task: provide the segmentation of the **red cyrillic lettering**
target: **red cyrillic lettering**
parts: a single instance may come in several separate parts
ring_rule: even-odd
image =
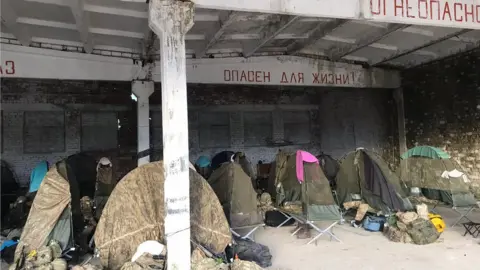
[[[14,61],[6,61],[5,64],[6,66],[5,73],[10,75],[15,74],[15,65]],[[8,69],[9,68],[11,69]]]
[[[270,76],[270,72],[265,72],[263,73],[264,75],[264,82],[270,82],[271,80]]]
[[[464,21],[463,20],[463,15],[462,13],[463,9],[463,5],[460,3],[455,3],[454,6],[454,17],[455,21],[460,22]],[[458,13],[461,16],[459,17],[458,18]]]
[[[352,83],[355,83],[355,74],[356,73],[352,72],[351,73],[352,77],[351,75],[352,81]]]
[[[238,70],[232,70],[231,73],[232,77],[232,81],[238,81],[239,75]]]
[[[282,73],[281,83],[289,83],[288,79],[285,72]]]
[[[254,82],[255,80],[255,72],[253,71],[248,71],[247,74],[248,82]]]
[[[472,22],[476,21],[475,20],[474,15],[474,5],[471,5],[465,4],[464,8],[465,12],[465,22],[468,22],[468,17],[470,14]],[[469,13],[468,9],[469,5],[471,7],[471,11]]]
[[[247,81],[247,75],[245,71],[242,71],[240,79],[241,83],[243,81]]]
[[[476,10],[475,8],[476,12],[476,22],[479,23],[480,23],[480,5],[476,5]]]
[[[295,73],[291,73],[290,80],[291,83],[295,82],[296,84],[297,82],[296,74]]]
[[[419,0],[418,3],[418,8],[419,18],[423,19],[427,19],[428,17],[428,5],[427,0]],[[424,4],[425,14],[425,16],[422,15],[421,8],[421,4]]]
[[[406,14],[408,18],[415,18],[415,16],[411,15],[410,12],[412,8],[409,4],[409,0],[406,0]]]
[[[450,22],[452,19],[449,3],[447,2],[445,2],[445,5],[443,13],[442,20],[445,20],[447,14],[448,14]]]
[[[403,18],[404,14],[404,4],[403,0],[394,0],[394,12],[395,16],[398,16],[397,10],[400,9],[401,9],[401,13],[400,13]],[[398,1],[400,1],[400,5],[399,6]]]
[[[261,76],[262,72],[260,71],[256,71],[255,74],[255,81],[258,82],[262,82],[261,80]]]
[[[224,81],[228,81],[227,82],[231,80],[231,71],[229,70],[224,70]]]
[[[336,74],[335,77],[335,83],[338,84],[342,84],[342,75],[340,74]]]
[[[328,78],[330,79],[329,84],[334,84],[335,82],[335,78],[334,74],[328,74]]]
[[[433,21],[434,18],[433,17],[434,10],[433,9],[433,4],[435,4],[436,2],[437,8],[437,18],[435,19],[439,20],[441,19],[440,14],[441,14],[440,11],[440,5],[438,0],[430,0],[430,17]]]
[[[318,84],[320,83],[319,78],[319,73],[312,73],[313,78],[313,82],[311,83],[315,83],[314,84],[316,83]]]
[[[322,72],[321,77],[321,83],[326,84],[328,83],[327,80],[329,74],[323,74]]]
[[[299,83],[304,83],[304,73],[298,73],[299,81]]]
[[[377,15],[378,15],[382,14],[382,1],[383,3],[383,15],[386,15],[386,9],[385,0],[381,1],[382,0],[370,0],[370,9],[372,14]],[[378,2],[377,3],[374,7],[374,1]]]
[[[343,81],[342,79],[342,84],[349,84],[349,74],[343,74],[342,77]]]

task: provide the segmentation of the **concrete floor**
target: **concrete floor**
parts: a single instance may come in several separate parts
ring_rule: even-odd
[[[307,240],[300,240],[289,235],[292,227],[260,229],[256,235],[256,241],[268,246],[273,256],[273,265],[268,269],[281,270],[307,270],[330,269],[350,269],[354,270],[381,269],[395,270],[406,269],[415,269],[450,270],[454,269],[471,270],[480,270],[480,237],[475,239],[468,235],[463,238],[463,226],[459,225],[453,228],[448,228],[441,236],[438,242],[424,246],[396,243],[391,242],[380,233],[373,233],[360,229],[356,229],[347,225],[343,225],[335,227],[334,232],[344,243],[330,242],[329,238],[322,236],[316,244],[306,245]],[[448,209],[437,209],[449,225],[454,219],[453,211]],[[474,221],[480,222],[480,211],[472,215]]]

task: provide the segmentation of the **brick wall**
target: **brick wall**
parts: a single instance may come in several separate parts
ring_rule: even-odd
[[[452,157],[462,165],[476,185],[480,185],[480,48],[461,55],[439,61],[404,72],[402,80],[404,91],[407,137],[408,147],[425,144],[445,148]]]
[[[303,149],[317,154],[321,150],[338,158],[356,147],[372,148],[385,156],[388,160],[392,160],[395,154],[392,150],[396,144],[393,137],[395,124],[392,94],[389,90],[370,89],[282,88],[276,87],[209,85],[188,85],[190,158],[194,162],[199,155],[211,156],[226,148],[204,147],[200,139],[204,120],[201,116],[210,113],[213,121],[218,117],[227,119],[228,130],[227,149],[243,151],[256,163],[260,160],[268,162],[272,160],[279,148],[285,149]],[[136,151],[136,126],[135,105],[130,98],[130,82],[88,82],[68,81],[4,79],[2,83],[2,101],[4,113],[4,149],[3,158],[10,163],[23,183],[27,183],[31,169],[41,160],[45,159],[52,162],[81,150],[82,112],[90,112],[100,109],[107,111],[115,109],[122,125],[117,137],[122,151]],[[64,108],[66,112],[66,152],[47,155],[23,154],[23,105],[31,107],[39,104],[53,104],[52,109],[58,110]],[[161,101],[160,84],[155,84],[156,92],[151,96],[152,137],[151,141],[157,153],[154,158],[161,158]],[[271,141],[279,141],[289,138],[302,144],[278,147],[266,141],[264,125],[252,125],[252,114],[271,113]],[[291,121],[292,114],[309,115],[310,121],[302,125]],[[295,127],[304,127],[307,133],[297,131]],[[308,138],[310,143],[303,143]]]

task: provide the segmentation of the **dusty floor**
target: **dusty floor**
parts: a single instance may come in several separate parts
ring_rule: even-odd
[[[480,237],[475,239],[468,235],[463,238],[464,228],[460,225],[453,228],[448,228],[442,235],[438,242],[430,245],[422,246],[395,243],[391,242],[380,233],[371,233],[361,229],[356,229],[347,225],[343,225],[335,227],[334,232],[343,242],[330,242],[329,238],[322,236],[316,244],[306,245],[307,240],[300,240],[289,235],[292,227],[260,229],[256,235],[256,241],[269,246],[273,257],[273,266],[268,269],[277,270],[296,270],[343,269],[360,270],[373,269],[394,270],[401,269],[419,269],[450,270],[455,269],[470,270],[480,270]],[[437,211],[444,216],[447,224],[451,224],[455,217],[451,209],[441,209]],[[480,212],[478,211],[471,216],[474,221],[480,222]]]

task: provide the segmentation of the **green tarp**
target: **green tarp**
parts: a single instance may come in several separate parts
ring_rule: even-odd
[[[263,219],[257,207],[257,194],[252,185],[252,181],[240,164],[233,162],[227,162],[229,163],[224,163],[212,173],[208,180],[208,182],[217,196],[223,208],[228,221],[232,227],[236,228],[246,226],[257,225],[263,223]]]
[[[277,206],[281,207],[288,203],[301,203],[302,209],[302,215],[307,219],[312,221],[331,220],[339,220],[341,216],[339,208],[334,199],[329,182],[322,170],[319,164],[303,162],[304,170],[304,182],[300,183],[297,177],[296,170],[296,154],[289,154],[282,152],[278,154],[275,162],[276,166],[275,173],[276,195],[276,202]]]
[[[406,159],[412,157],[421,157],[433,159],[450,159],[450,157],[447,153],[440,149],[435,147],[429,146],[419,146],[410,149],[401,156],[402,159]]]
[[[406,190],[398,176],[389,169],[385,161],[378,155],[370,151],[363,149],[359,149],[349,153],[340,161],[340,169],[336,177],[337,193],[338,199],[340,204],[361,199],[375,209],[387,213],[400,210],[401,211],[412,209],[412,205],[407,198]]]
[[[421,188],[424,196],[430,199],[441,201],[447,204],[459,207],[476,205],[476,200],[470,190],[470,181],[467,175],[463,174],[463,169],[452,159],[434,159],[426,157],[411,157],[402,160],[399,169],[399,175],[409,187],[414,187]],[[454,171],[455,169],[457,173],[448,173]]]

